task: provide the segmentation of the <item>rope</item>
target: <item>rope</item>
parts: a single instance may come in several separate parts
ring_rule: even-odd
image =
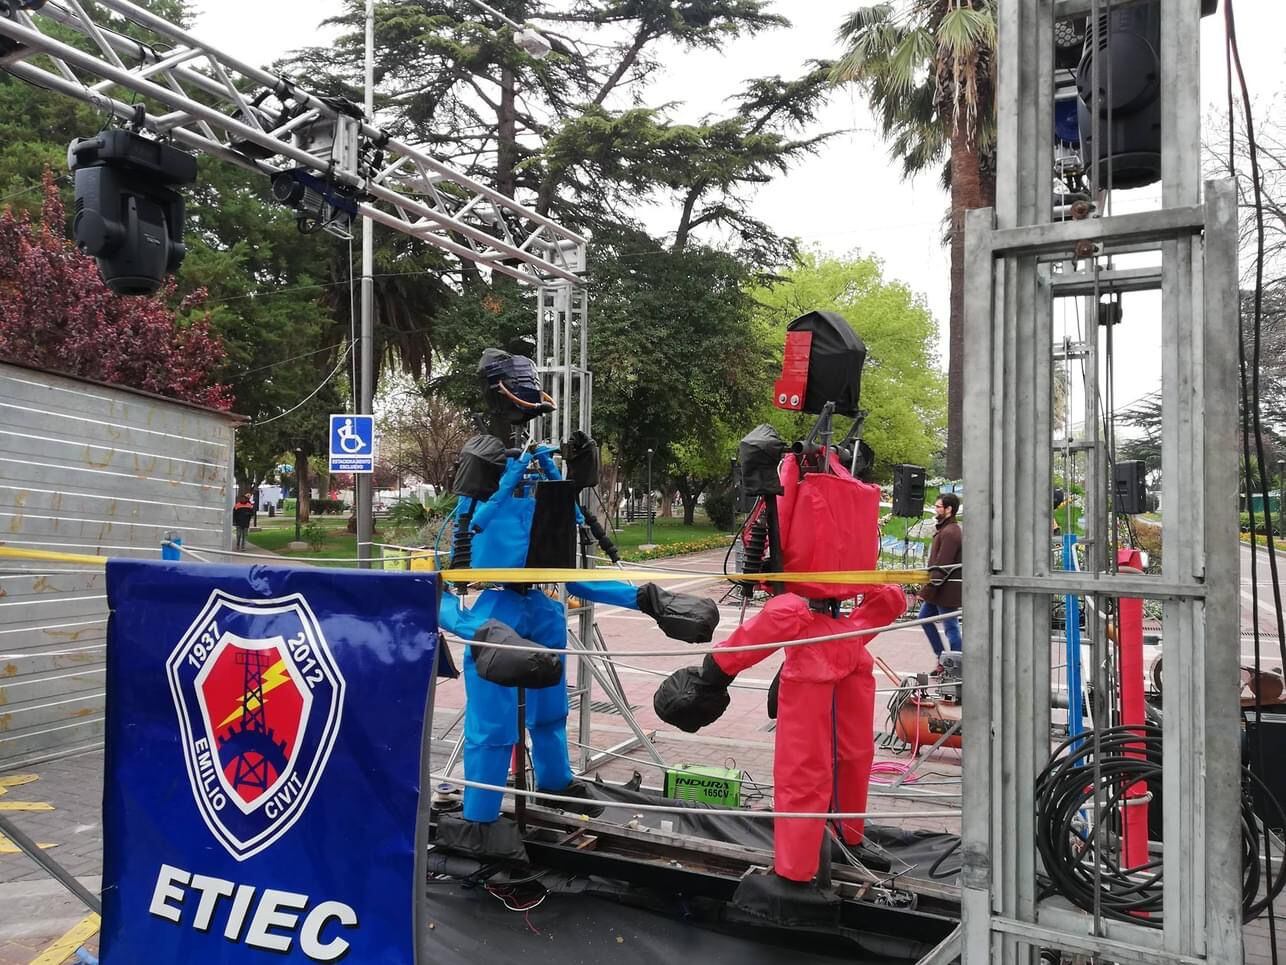
[[[960,611],[956,610],[930,617],[907,621],[901,621],[882,627],[856,629],[840,633],[787,641],[730,646],[694,646],[683,649],[659,651],[628,651],[623,654],[631,658],[644,657],[663,657],[760,651],[784,649],[858,637],[872,636],[889,631],[915,627],[960,617]],[[450,638],[473,647],[487,647],[518,652],[547,653],[554,648],[476,641],[472,641],[450,634]],[[615,660],[616,652],[607,650],[585,650],[577,648],[568,651],[572,656],[600,659]]]
[[[859,812],[789,812],[736,809],[697,809],[673,806],[643,804],[551,794],[537,790],[518,789],[506,786],[494,785],[436,773],[430,776],[430,780],[459,786],[511,795],[541,799],[535,803],[552,802],[573,804],[583,808],[586,804],[642,812],[690,814],[696,809],[704,816],[712,815],[761,819],[791,818],[810,819],[830,819],[848,821],[863,819],[884,820],[961,816],[960,809],[921,811]]]

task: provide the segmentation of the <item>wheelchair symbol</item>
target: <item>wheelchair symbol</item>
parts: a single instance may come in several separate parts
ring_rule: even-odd
[[[351,418],[344,420],[336,431],[340,449],[347,454],[353,454],[359,452],[366,447],[366,442],[357,433],[354,427],[354,422]]]

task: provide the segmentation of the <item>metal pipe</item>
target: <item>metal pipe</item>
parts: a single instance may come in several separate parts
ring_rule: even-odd
[[[360,373],[359,414],[373,415],[374,377],[374,309],[373,264],[374,227],[371,218],[362,218],[362,272],[360,285],[361,313],[359,348]],[[373,531],[373,463],[371,473],[357,473],[356,513],[357,519],[357,552],[360,567],[369,569]],[[365,111],[367,120],[374,124],[374,0],[366,0],[365,19]]]

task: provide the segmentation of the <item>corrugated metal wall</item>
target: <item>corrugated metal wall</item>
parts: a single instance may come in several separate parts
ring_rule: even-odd
[[[161,541],[172,531],[194,546],[228,547],[233,486],[233,418],[132,392],[0,363],[0,546],[108,556],[159,558]],[[0,559],[0,769],[101,744],[103,728],[106,609],[104,572],[100,568]]]

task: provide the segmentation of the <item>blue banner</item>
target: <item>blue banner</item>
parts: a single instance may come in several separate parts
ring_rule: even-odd
[[[304,568],[240,567],[115,560],[108,563],[107,709],[102,947],[104,965],[318,962],[416,964],[426,831],[419,797],[429,748],[424,732],[437,660],[436,583],[433,574]]]

